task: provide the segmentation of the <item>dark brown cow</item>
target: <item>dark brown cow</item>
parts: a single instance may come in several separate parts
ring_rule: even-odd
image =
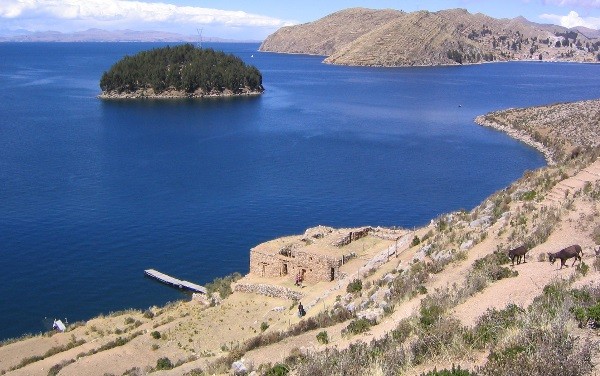
[[[578,260],[579,260],[581,264],[581,257],[583,254],[581,246],[576,244],[577,245],[572,245],[554,253],[548,253],[549,261],[553,264],[557,258],[561,260],[561,265],[560,270],[565,264],[567,259],[571,258],[575,258],[571,266]]]
[[[517,265],[521,264],[521,256],[523,260],[522,262],[526,264],[525,257],[525,256],[528,251],[528,249],[523,245],[519,246],[519,247],[509,250],[508,255],[511,260],[512,264],[513,267],[514,265],[515,257],[517,261]]]

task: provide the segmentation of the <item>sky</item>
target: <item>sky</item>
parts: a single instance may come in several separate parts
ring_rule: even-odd
[[[298,1],[262,0],[0,0],[0,35],[12,33],[19,30],[72,32],[96,28],[108,30],[155,30],[207,37],[217,37],[244,40],[262,40],[280,27],[313,21],[336,11],[352,7],[362,7],[376,9],[390,8],[410,12],[418,10],[436,11],[453,8],[463,8],[472,13],[480,12],[496,18],[511,18],[522,16],[533,22],[555,24],[567,27],[582,26],[600,30],[600,0],[423,0],[306,0]]]

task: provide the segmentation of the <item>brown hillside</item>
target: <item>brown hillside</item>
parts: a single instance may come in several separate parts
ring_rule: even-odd
[[[330,55],[338,48],[354,40],[358,37],[394,19],[404,13],[394,10],[374,10],[362,8],[352,8],[332,14],[314,22],[288,27],[283,27],[267,38],[260,47],[260,51],[271,52],[298,53],[318,55]]]
[[[423,11],[404,15],[364,35],[325,59],[327,63],[346,65],[389,66],[431,65],[446,64],[456,64],[456,62],[447,57],[447,51],[460,49],[474,54],[481,53],[481,49],[457,30],[453,22],[442,14]]]
[[[334,13],[314,22],[283,28],[267,38],[260,47],[262,51],[327,55],[326,63],[345,65],[378,66],[451,65],[489,61],[530,60],[595,62],[600,48],[600,40],[597,33],[581,29],[569,29],[554,25],[537,24],[520,17],[512,19],[497,19],[481,14],[471,14],[463,9],[454,9],[435,12],[422,11],[410,13],[391,10],[371,10],[359,8],[353,8]]]

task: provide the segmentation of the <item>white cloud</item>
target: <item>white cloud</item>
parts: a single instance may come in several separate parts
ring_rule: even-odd
[[[581,17],[578,13],[574,11],[570,11],[566,16],[550,14],[544,14],[540,15],[540,18],[548,20],[553,23],[559,24],[564,27],[571,28],[577,26],[583,26],[589,28],[596,29],[600,29],[600,18],[590,17]]]
[[[19,21],[26,25],[36,24],[40,29],[45,25],[49,28],[56,28],[56,24],[72,29],[74,24],[81,25],[112,27],[124,27],[145,25],[150,28],[154,25],[170,25],[174,28],[180,28],[185,25],[196,27],[208,26],[238,28],[258,28],[275,29],[292,23],[292,22],[266,16],[247,13],[242,11],[229,11],[189,6],[181,6],[159,2],[146,2],[126,0],[0,0],[0,18],[14,25]]]
[[[600,8],[600,0],[544,0],[543,2],[546,4],[562,6],[571,7],[595,8]]]

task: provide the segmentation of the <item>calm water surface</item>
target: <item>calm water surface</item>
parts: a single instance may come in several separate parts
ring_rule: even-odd
[[[278,236],[300,233],[315,225],[347,226],[372,225],[411,227],[424,224],[440,213],[477,206],[485,197],[545,162],[538,152],[500,133],[474,125],[473,117],[492,110],[600,97],[600,66],[577,64],[516,63],[440,68],[376,69],[338,67],[321,64],[320,57],[258,53],[256,44],[220,44],[212,47],[234,53],[261,69],[267,91],[261,97],[223,100],[108,102],[97,100],[99,76],[122,56],[162,45],[138,43],[26,44],[0,43],[0,224],[0,339],[43,330],[45,317],[74,321],[129,307],[143,308],[186,297],[181,293],[142,277],[144,268],[152,268],[202,284],[233,271],[248,271],[249,248]]]

